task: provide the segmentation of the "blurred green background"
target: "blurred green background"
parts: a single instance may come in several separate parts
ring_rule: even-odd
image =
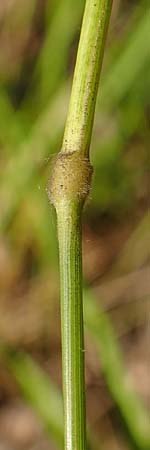
[[[55,214],[47,198],[46,187],[50,174],[51,158],[60,150],[70,91],[84,6],[84,0],[0,0],[0,7],[0,450],[58,450],[63,448],[63,420],[61,386],[61,354],[58,258]],[[90,450],[150,450],[149,406],[150,402],[150,352],[149,348],[150,302],[150,256],[149,173],[150,155],[149,151],[150,135],[149,123],[150,101],[150,6],[148,0],[114,0],[97,103],[91,150],[91,156],[94,169],[93,186],[84,212],[83,229],[83,253],[86,381],[87,411]]]

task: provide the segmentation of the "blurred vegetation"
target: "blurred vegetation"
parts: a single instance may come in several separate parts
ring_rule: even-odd
[[[63,437],[62,405],[59,391],[61,384],[61,363],[58,272],[58,261],[54,211],[48,203],[46,189],[52,156],[60,149],[81,25],[84,1],[60,0],[1,0],[0,5],[0,327],[1,349],[0,398],[0,448],[14,450],[51,450],[62,447]],[[149,128],[150,54],[149,26],[150,22],[150,8],[148,0],[129,1],[114,0],[113,9],[97,104],[91,154],[94,167],[93,186],[84,216],[83,253],[85,292],[87,415],[89,424],[89,445],[91,449],[117,450],[138,449],[150,449],[150,438],[147,424],[150,395],[148,376],[148,352],[149,280],[150,242],[149,237],[150,219],[148,211],[149,197],[150,132]],[[42,430],[39,445],[37,437],[23,446],[4,425],[8,418],[11,405],[24,404],[24,397],[38,414],[51,439],[47,441],[46,434]],[[12,426],[15,430],[15,418]]]

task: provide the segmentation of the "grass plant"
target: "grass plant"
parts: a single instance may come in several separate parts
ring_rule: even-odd
[[[81,223],[82,219],[83,206],[88,195],[91,183],[92,169],[89,158],[89,151],[99,79],[103,56],[105,42],[111,9],[112,0],[87,0],[83,20],[74,77],[66,124],[63,142],[61,150],[54,162],[49,191],[49,198],[56,208],[59,250],[60,272],[61,308],[62,354],[63,386],[64,420],[64,450],[83,450],[87,449],[86,438],[86,419],[85,396],[84,363],[83,309],[82,294],[82,227]]]
[[[50,437],[58,448],[63,449],[63,407],[61,393],[56,385],[31,357],[22,351],[26,347],[26,336],[32,334],[32,316],[37,322],[36,305],[38,289],[41,305],[41,324],[34,339],[43,361],[48,357],[52,366],[51,354],[55,349],[50,347],[49,334],[53,317],[48,306],[46,324],[43,313],[44,301],[53,303],[53,282],[51,290],[51,278],[56,276],[56,286],[58,280],[56,272],[57,255],[53,215],[48,203],[45,188],[49,174],[49,161],[60,147],[70,90],[70,78],[85,0],[77,0],[72,11],[73,0],[48,0],[44,3],[38,20],[38,0],[30,0],[31,5],[25,4],[26,15],[21,5],[21,16],[23,20],[23,30],[31,40],[30,51],[21,58],[16,55],[19,77],[6,69],[0,88],[0,141],[1,149],[0,176],[0,234],[2,253],[4,248],[10,259],[13,275],[17,260],[19,278],[26,290],[26,306],[23,319],[25,326],[19,332],[21,312],[16,313],[21,297],[15,297],[18,290],[18,277],[9,288],[9,258],[4,278],[0,273],[2,288],[0,306],[4,324],[8,319],[8,328],[1,326],[1,341],[6,340],[6,348],[0,349],[1,362],[18,384],[22,396],[39,416]],[[147,93],[150,88],[150,45],[148,39],[150,13],[148,0],[139,0],[124,7],[123,2],[116,2],[101,81],[101,88],[98,96],[96,117],[92,143],[92,161],[95,172],[91,206],[89,205],[87,221],[101,218],[100,233],[104,226],[103,218],[108,215],[109,223],[127,211],[136,228],[112,265],[106,269],[102,283],[124,275],[134,277],[134,272],[143,267],[144,277],[140,274],[136,292],[141,279],[144,284],[146,267],[149,261],[150,247],[148,238],[150,217],[146,210],[146,182],[148,163],[149,130],[146,124],[149,101]],[[60,254],[64,391],[66,440],[70,441],[73,449],[99,450],[107,445],[107,433],[101,429],[101,405],[97,397],[98,411],[96,422],[90,420],[90,441],[86,444],[83,322],[82,301],[82,258],[81,251],[83,206],[89,191],[92,171],[89,159],[89,151],[98,83],[106,34],[104,27],[105,15],[100,20],[101,30],[95,25],[92,29],[93,43],[99,29],[99,37],[92,53],[87,37],[84,39],[85,27],[82,32],[73,87],[62,149],[52,166],[52,181],[50,197],[56,207]],[[148,414],[134,388],[130,387],[128,375],[128,362],[125,369],[122,345],[118,345],[122,335],[116,336],[118,328],[129,335],[130,347],[132,343],[132,329],[138,325],[138,332],[142,337],[146,298],[142,294],[142,285],[137,297],[138,303],[132,318],[132,307],[127,312],[122,301],[117,326],[113,328],[114,315],[105,310],[105,294],[102,300],[103,309],[91,289],[83,291],[85,328],[88,337],[94,344],[101,375],[113,408],[122,421],[115,423],[115,414],[111,419],[119,449],[127,445],[135,450],[150,450],[150,439],[147,420]],[[12,6],[13,14],[6,19],[6,28],[10,29],[11,22],[20,46],[20,34],[17,35],[18,25],[18,8]],[[16,301],[12,313],[7,300],[7,296]],[[105,0],[93,2],[93,14],[98,5],[105,5]],[[140,206],[140,215],[135,222],[135,209]],[[44,327],[44,360],[41,333]],[[32,37],[38,44],[37,49],[32,48]],[[33,300],[36,314],[29,310]],[[89,26],[93,17],[89,12],[87,19]],[[3,294],[3,286],[8,275],[6,290]],[[97,444],[97,422],[100,427]],[[31,258],[26,259],[31,248]],[[42,34],[37,33],[40,24]],[[23,267],[27,268],[28,280]],[[135,299],[131,291],[131,302]],[[29,71],[31,55],[33,60]],[[88,399],[90,386],[88,378]],[[109,408],[106,414],[106,422],[109,414]],[[22,97],[22,85],[25,90]],[[45,343],[49,354],[45,352]],[[9,349],[15,344],[16,349]],[[86,281],[89,287],[88,275]],[[5,306],[3,310],[3,295]]]

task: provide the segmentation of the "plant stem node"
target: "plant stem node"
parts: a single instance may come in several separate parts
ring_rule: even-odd
[[[92,167],[88,158],[83,157],[77,150],[72,152],[60,152],[55,159],[53,163],[52,173],[48,188],[48,195],[51,202],[57,210],[59,204],[65,201],[77,201],[80,203],[84,203],[85,200],[89,193],[90,188],[91,184],[92,171]]]

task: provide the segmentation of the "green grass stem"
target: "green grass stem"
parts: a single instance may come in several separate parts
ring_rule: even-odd
[[[60,278],[61,306],[62,352],[63,384],[64,424],[64,450],[86,450],[86,419],[85,396],[84,363],[83,311],[82,290],[82,225],[81,227],[83,205],[89,192],[92,170],[89,160],[89,148],[90,144],[100,71],[102,62],[104,48],[112,1],[108,0],[87,0],[86,3],[77,57],[73,84],[62,149],[54,163],[49,193],[50,199],[55,207],[57,215],[58,238],[59,246]]]

